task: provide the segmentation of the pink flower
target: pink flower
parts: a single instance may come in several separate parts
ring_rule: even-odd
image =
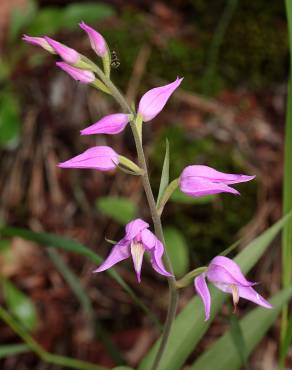
[[[74,157],[64,162],[58,164],[58,166],[62,168],[69,168],[90,169],[94,169],[102,171],[109,171],[115,169],[119,162],[119,158],[117,153],[111,148],[107,146],[97,146],[91,148],[87,150],[81,154]]]
[[[206,278],[223,292],[232,294],[234,306],[236,307],[240,297],[253,302],[265,308],[272,308],[272,305],[261,296],[251,287],[257,284],[246,280],[239,267],[233,260],[223,256],[216,256],[211,262],[206,272],[196,277],[194,281],[195,288],[203,302],[205,311],[205,321],[209,319],[211,306],[211,298],[207,283],[206,282]]]
[[[50,38],[50,37],[45,36],[45,39],[55,52],[57,54],[66,62],[73,65],[79,62],[80,60],[80,54],[75,50],[66,46],[59,42]]]
[[[225,192],[228,192],[239,196],[239,192],[228,185],[233,184],[250,181],[255,178],[255,176],[251,176],[236,174],[231,174],[220,172],[210,167],[202,165],[193,165],[185,168],[180,176],[180,180],[179,185],[182,192],[188,195],[193,197],[197,197]]]
[[[108,50],[106,42],[102,35],[92,28],[83,22],[82,21],[79,25],[88,35],[92,49],[95,51],[98,56],[103,57],[104,57]]]
[[[110,134],[110,135],[119,133],[124,130],[124,129],[129,121],[129,114],[118,113],[114,114],[108,115],[104,117],[97,122],[86,128],[80,131],[81,135],[104,134]]]
[[[151,120],[155,117],[161,112],[168,100],[172,94],[182,82],[183,78],[177,78],[174,82],[160,87],[154,88],[145,93],[142,97],[139,103],[138,112],[142,117],[144,122],[147,122]]]
[[[72,66],[63,62],[56,62],[56,65],[70,75],[72,78],[81,83],[88,84],[93,82],[94,80],[95,82],[95,76],[93,72],[85,70],[80,69]]]
[[[22,40],[33,45],[36,45],[41,47],[47,51],[51,53],[55,54],[55,50],[51,47],[44,37],[34,37],[26,35],[23,35]]]
[[[141,271],[144,252],[147,251],[150,255],[150,261],[154,270],[160,274],[166,276],[172,276],[165,268],[162,261],[162,257],[164,252],[164,246],[149,229],[149,224],[141,219],[136,219],[126,224],[126,232],[124,238],[119,241],[113,248],[106,260],[93,272],[101,272],[110,268],[117,263],[132,256],[132,258],[138,282],[141,282]]]

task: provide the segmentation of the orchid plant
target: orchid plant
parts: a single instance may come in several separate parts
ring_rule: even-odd
[[[120,105],[121,111],[101,118],[96,122],[80,131],[81,135],[115,135],[123,131],[130,124],[137,151],[137,163],[119,154],[112,148],[108,146],[95,146],[59,164],[60,168],[68,168],[91,169],[102,171],[111,171],[117,168],[130,174],[140,176],[146,196],[154,228],[154,234],[150,229],[150,224],[139,218],[133,220],[126,225],[124,237],[114,245],[108,256],[101,265],[93,271],[99,273],[130,257],[132,258],[137,281],[141,283],[141,271],[144,253],[148,253],[150,257],[150,262],[154,270],[168,280],[169,290],[169,299],[168,312],[159,346],[151,370],[159,369],[159,365],[166,348],[176,313],[178,298],[178,291],[193,281],[195,290],[200,297],[205,311],[205,319],[209,320],[211,307],[211,298],[206,279],[222,291],[232,295],[235,309],[240,297],[251,301],[260,306],[269,309],[273,307],[253,289],[256,284],[247,280],[236,263],[228,257],[220,256],[213,258],[208,267],[199,267],[191,271],[178,281],[174,275],[172,264],[166,250],[161,219],[164,207],[175,189],[178,188],[189,197],[200,197],[212,194],[227,193],[239,195],[238,191],[231,186],[236,184],[253,180],[254,176],[224,173],[205,165],[199,164],[192,164],[183,169],[179,178],[174,180],[165,186],[159,200],[155,201],[149,178],[148,166],[145,157],[143,145],[143,124],[152,121],[163,109],[173,93],[181,85],[183,78],[177,78],[171,83],[151,89],[142,96],[139,102],[137,111],[127,101],[112,81],[110,77],[111,69],[111,55],[110,50],[103,36],[84,22],[80,22],[80,27],[87,33],[92,48],[101,60],[102,67],[70,47],[48,37],[35,37],[24,35],[23,40],[31,44],[39,46],[52,54],[58,55],[62,60],[55,63],[59,68],[81,83],[90,85],[99,90],[113,97]]]

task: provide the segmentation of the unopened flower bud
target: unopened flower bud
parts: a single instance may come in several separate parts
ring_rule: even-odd
[[[176,89],[180,84],[184,78],[177,78],[174,82],[160,87],[154,88],[145,93],[142,97],[139,103],[138,112],[142,117],[144,122],[150,121],[154,118],[161,112],[171,95]]]
[[[63,62],[57,62],[56,65],[70,75],[72,78],[81,83],[88,84],[93,82],[94,80],[95,82],[95,76],[93,72],[85,70],[80,69],[72,66]]]
[[[56,54],[55,50],[51,47],[44,37],[34,37],[27,35],[23,35],[22,40],[30,44],[39,46],[46,50],[47,51],[53,54]]]
[[[73,65],[78,63],[79,62],[81,57],[79,53],[75,50],[57,41],[52,39],[49,37],[45,36],[45,39],[50,46],[52,47],[56,54],[58,54],[66,63],[73,64]]]
[[[102,35],[95,30],[94,29],[83,22],[82,21],[79,25],[88,35],[92,49],[95,51],[98,56],[103,57],[104,57],[107,52],[108,54],[108,48],[105,40]]]

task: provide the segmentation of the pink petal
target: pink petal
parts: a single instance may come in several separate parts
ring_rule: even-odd
[[[49,44],[44,37],[34,37],[26,35],[23,35],[22,40],[33,45],[39,46],[51,53],[55,54],[55,52],[54,50]]]
[[[133,240],[140,232],[149,227],[149,224],[144,221],[143,220],[138,218],[130,222],[126,225],[126,234],[125,238],[128,240]]]
[[[193,165],[185,168],[181,174],[181,178],[190,178],[197,177],[215,182],[223,183],[227,185],[229,184],[233,184],[250,181],[256,177],[254,176],[250,176],[238,174],[230,174],[221,172],[214,169],[210,167],[203,165]]]
[[[151,259],[150,261],[154,270],[160,274],[166,276],[173,276],[172,274],[168,272],[164,266],[162,259],[162,258],[164,251],[164,247],[162,243],[156,238],[156,242],[155,247],[150,250]]]
[[[213,282],[217,282],[227,284],[232,284],[244,286],[252,286],[256,284],[256,283],[248,281],[242,273],[239,266],[231,259],[224,256],[217,256],[210,262],[207,274],[209,281]]]
[[[161,112],[171,95],[176,89],[180,84],[184,78],[177,78],[174,82],[160,87],[154,88],[145,93],[142,97],[139,103],[138,112],[143,117],[143,121],[147,122],[153,119],[157,115]]]
[[[102,57],[108,52],[107,45],[103,36],[91,27],[86,24],[82,21],[79,25],[88,35],[92,49],[95,51],[98,56]]]
[[[205,321],[209,320],[210,314],[211,302],[211,298],[207,283],[206,284],[205,273],[203,273],[196,277],[194,281],[195,288],[197,292],[202,300],[204,305],[205,315]]]
[[[124,129],[129,121],[129,115],[121,113],[117,113],[119,114],[114,114],[108,115],[104,117],[97,122],[90,126],[80,131],[81,135],[102,134],[115,134],[119,133],[124,130]]]
[[[157,239],[155,235],[149,230],[148,229],[144,229],[141,233],[141,240],[146,249],[149,250],[153,249],[155,247]]]
[[[119,162],[118,156],[116,152],[111,148],[107,146],[97,146],[87,150],[81,154],[59,164],[59,167],[64,168],[71,168],[90,169],[94,169],[102,171],[108,171],[114,169]]]
[[[85,70],[80,69],[67,64],[63,62],[56,62],[56,65],[70,75],[72,78],[81,83],[87,84],[91,83],[95,80],[95,76],[93,72]]]
[[[261,306],[270,309],[274,307],[267,301],[251,287],[246,287],[238,286],[239,292],[239,296],[242,298],[246,299],[255,303]]]
[[[223,183],[215,183],[209,180],[197,177],[181,177],[179,185],[182,192],[190,196],[197,197],[208,195],[216,194],[224,192],[233,193],[231,194],[239,195],[239,192],[236,190]]]
[[[70,64],[75,64],[79,62],[80,58],[80,54],[75,50],[66,46],[59,42],[50,38],[50,37],[45,36],[45,39],[47,42],[62,59],[66,62]]]
[[[92,272],[101,272],[110,268],[117,263],[123,260],[128,258],[131,255],[128,241],[124,239],[122,239],[113,247],[109,255],[103,263],[95,270]]]

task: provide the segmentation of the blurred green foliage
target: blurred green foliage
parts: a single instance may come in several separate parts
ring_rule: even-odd
[[[99,211],[105,215],[111,218],[119,224],[124,225],[130,221],[138,215],[138,210],[136,204],[134,203],[128,198],[122,197],[109,196],[103,197],[98,198],[96,204]]]
[[[187,243],[184,234],[179,230],[175,228],[171,227],[165,227],[164,230],[165,242],[167,251],[173,266],[174,271],[175,275],[179,278],[183,276],[188,272],[189,268],[189,252]]]
[[[36,327],[37,321],[37,315],[35,306],[32,300],[25,294],[21,291],[10,281],[1,277],[1,281],[5,300],[10,312],[14,314],[19,321],[27,330],[32,331]]]
[[[18,97],[8,88],[1,90],[0,97],[0,146],[12,146],[16,144],[19,138],[21,125],[20,118],[20,109],[18,99]]]

